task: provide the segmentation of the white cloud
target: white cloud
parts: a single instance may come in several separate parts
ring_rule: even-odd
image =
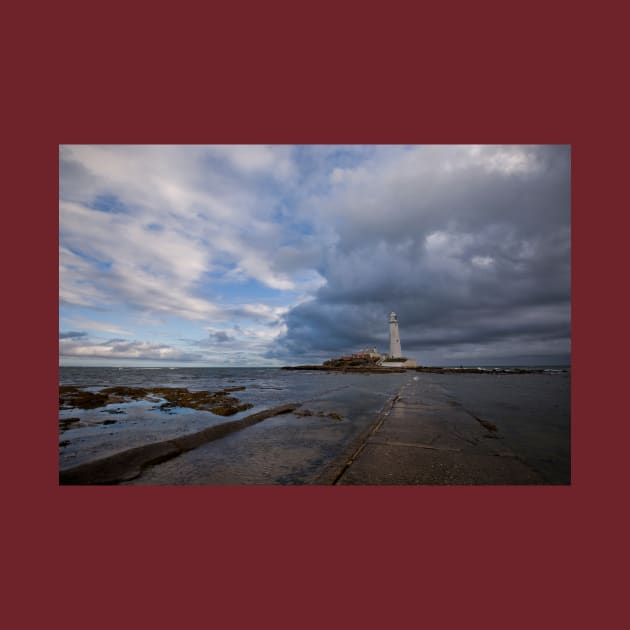
[[[128,336],[132,334],[130,331],[110,323],[105,323],[77,317],[63,317],[63,321],[67,322],[74,327],[89,330],[109,333],[115,335]]]
[[[493,265],[494,261],[493,257],[487,256],[473,256],[471,259],[471,263],[475,266],[481,268],[487,268]]]
[[[199,360],[203,356],[199,353],[192,353],[179,350],[168,345],[139,341],[112,340],[102,343],[86,341],[82,339],[77,340],[71,339],[60,339],[59,346],[59,353],[61,357],[87,358],[114,359],[134,359],[175,360],[186,361]]]
[[[210,148],[214,154],[227,158],[233,166],[245,172],[264,173],[280,179],[287,179],[295,173],[295,168],[291,157],[292,147],[273,145],[269,146],[261,145],[216,145]]]
[[[366,181],[369,177],[369,173],[364,167],[346,168],[335,167],[330,174],[330,181],[334,184],[351,184],[355,185]]]
[[[92,274],[94,267],[83,258],[75,254],[62,245],[59,255],[59,275],[60,279],[59,294],[60,303],[78,306],[94,306],[107,300],[107,294],[98,288],[92,283],[86,281]]]
[[[535,159],[535,155],[525,148],[519,147],[506,148],[487,148],[480,153],[478,162],[490,172],[496,171],[508,175],[522,173],[527,173],[536,170],[538,165]]]
[[[276,290],[307,290],[312,288],[312,277],[303,282],[292,277],[304,273],[303,266],[286,266],[286,251],[283,246],[289,228],[274,221],[272,199],[257,194],[255,185],[249,185],[237,176],[213,167],[212,159],[226,160],[241,173],[262,174],[285,181],[295,173],[291,147],[243,146],[180,147],[174,146],[80,146],[61,147],[60,202],[60,235],[64,260],[60,268],[60,294],[63,302],[84,306],[108,303],[125,303],[141,310],[156,311],[194,319],[219,316],[219,307],[207,291],[201,296],[198,291],[205,276],[230,264],[232,277],[250,278]],[[96,209],[99,203],[115,205],[113,213]]]

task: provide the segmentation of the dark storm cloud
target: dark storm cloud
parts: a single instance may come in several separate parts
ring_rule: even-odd
[[[229,335],[223,331],[214,332],[209,334],[210,340],[216,343],[225,343],[229,341],[233,341],[234,338]]]
[[[59,334],[59,338],[62,339],[68,339],[86,337],[87,333],[83,332],[73,331],[70,331],[66,332],[62,332]]]
[[[208,337],[200,340],[189,339],[183,340],[190,345],[202,348],[210,348],[214,347],[218,344],[225,344],[229,342],[234,342],[236,338],[221,330],[217,331],[208,331]]]
[[[326,281],[313,300],[296,306],[286,316],[287,333],[270,355],[278,357],[331,355],[375,345],[386,352],[388,339],[387,319],[391,309],[399,314],[403,352],[423,360],[424,355],[441,359],[469,357],[565,356],[570,352],[570,149],[566,146],[537,147],[420,147],[389,160],[354,171],[336,173],[341,186],[337,193],[319,201],[322,206],[309,208],[337,232],[337,241],[324,252],[319,272]]]

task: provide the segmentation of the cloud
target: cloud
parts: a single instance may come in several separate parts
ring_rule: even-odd
[[[194,320],[221,319],[223,306],[218,303],[210,279],[228,266],[233,281],[254,280],[271,289],[281,291],[304,291],[313,287],[313,263],[318,254],[317,244],[294,247],[302,234],[289,220],[279,221],[282,205],[274,181],[290,187],[296,171],[292,147],[277,146],[67,146],[60,148],[60,302],[65,305],[96,308],[129,307],[147,314],[156,313]]]
[[[231,165],[238,169],[247,173],[263,173],[279,179],[287,179],[295,173],[295,167],[291,157],[292,147],[288,146],[242,145],[215,145],[209,149],[216,155],[227,158]]]
[[[77,316],[71,317],[65,316],[63,320],[74,326],[92,331],[106,332],[107,333],[117,335],[131,335],[130,332],[114,324],[106,322],[100,322]]]
[[[69,332],[61,332],[59,336],[60,339],[68,339],[79,338],[87,336],[87,333],[83,332],[71,331],[67,331]]]
[[[60,357],[69,358],[129,359],[140,360],[151,359],[155,360],[196,361],[202,358],[202,354],[181,351],[166,344],[162,344],[139,341],[128,341],[120,339],[113,339],[103,342],[97,342],[85,340],[76,341],[72,339],[60,338],[60,347],[59,351]]]
[[[418,147],[390,152],[384,158],[377,156],[355,169],[333,170],[333,178],[339,186],[333,194],[305,201],[307,210],[335,227],[339,239],[328,248],[318,271],[326,281],[311,300],[292,309],[286,316],[287,333],[269,355],[284,358],[347,352],[369,344],[387,349],[387,315],[391,309],[399,313],[403,351],[422,359],[424,355],[448,358],[468,353],[471,357],[532,354],[569,356],[570,348],[570,156],[568,146],[535,147]]]
[[[204,348],[215,348],[219,345],[227,344],[231,344],[236,341],[236,337],[227,333],[225,330],[215,330],[209,329],[208,333],[208,337],[201,340],[187,340],[192,345]]]
[[[463,357],[568,356],[570,349],[570,146],[232,146],[78,146],[60,148],[60,302],[64,320],[72,329],[102,332],[136,341],[89,342],[84,338],[63,337],[65,352],[94,357],[133,355],[155,359],[260,362],[313,360],[371,345],[387,349],[387,316],[392,309],[399,314],[403,351],[423,362],[425,357],[461,361]],[[183,335],[191,338],[190,349],[176,347]]]

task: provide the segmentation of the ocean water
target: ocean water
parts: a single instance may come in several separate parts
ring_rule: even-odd
[[[155,402],[137,401],[88,410],[74,408],[59,410],[59,420],[74,418],[79,421],[60,434],[59,464],[61,471],[135,446],[167,440],[290,402],[299,403],[313,415],[298,418],[292,414],[277,416],[197,448],[147,470],[130,484],[297,484],[314,483],[322,471],[352,447],[391,398],[411,379],[432,388],[438,387],[444,397],[463,407],[470,413],[496,425],[505,444],[550,483],[570,483],[570,372],[565,366],[552,366],[543,374],[426,374],[413,372],[382,374],[350,374],[284,370],[277,368],[124,368],[60,367],[60,385],[72,385],[96,391],[102,388],[119,385],[131,387],[187,387],[190,391],[219,390],[228,387],[246,387],[234,394],[241,402],[253,404],[253,408],[228,417],[186,408],[162,409]],[[327,416],[332,412],[340,416],[339,420]]]
[[[564,366],[546,367],[544,374],[452,374],[448,375],[424,374],[426,382],[438,385],[449,400],[465,409],[471,414],[495,425],[505,445],[550,483],[568,484],[571,480],[571,398],[570,369]]]
[[[133,447],[167,440],[245,417],[251,414],[288,403],[300,403],[314,415],[306,417],[278,416],[217,441],[214,445],[219,452],[211,459],[233,464],[233,470],[218,479],[215,465],[211,476],[202,474],[198,465],[184,477],[180,473],[162,477],[153,483],[310,483],[320,468],[343,452],[372,421],[379,411],[404,383],[408,376],[403,373],[381,374],[346,374],[282,370],[278,368],[78,368],[62,367],[60,371],[60,384],[78,386],[93,391],[106,387],[121,385],[132,387],[186,387],[191,391],[215,391],[230,387],[246,387],[232,394],[241,402],[252,404],[252,408],[227,417],[215,415],[210,412],[185,408],[161,409],[159,403],[144,401],[112,404],[105,407],[85,410],[74,408],[60,410],[59,419],[78,418],[80,422],[60,434],[60,469],[65,469]],[[319,415],[333,413],[342,417],[341,421]],[[294,459],[293,465],[287,469],[286,459]],[[252,446],[251,435],[257,436]]]
[[[215,391],[230,387],[243,387],[247,389],[233,393],[241,402],[253,404],[253,408],[227,419],[236,419],[263,409],[291,402],[301,402],[323,396],[337,390],[347,389],[366,380],[366,375],[347,375],[342,381],[338,374],[323,372],[308,372],[285,370],[278,368],[108,368],[86,367],[60,367],[60,385],[71,385],[83,387],[96,391],[104,387],[121,386],[150,388],[167,387],[184,387],[191,391]],[[398,385],[404,374],[390,374],[384,375],[372,374],[367,376],[372,386],[387,395],[392,391],[391,385]],[[188,413],[191,411],[176,409],[175,413]]]

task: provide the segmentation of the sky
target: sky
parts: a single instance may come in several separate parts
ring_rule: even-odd
[[[245,145],[64,145],[60,146],[59,213],[60,365],[127,366],[273,366],[315,363],[370,347],[387,353],[389,312],[397,312],[403,354],[423,365],[557,365],[570,363],[570,147],[566,145],[415,145],[411,146]]]

